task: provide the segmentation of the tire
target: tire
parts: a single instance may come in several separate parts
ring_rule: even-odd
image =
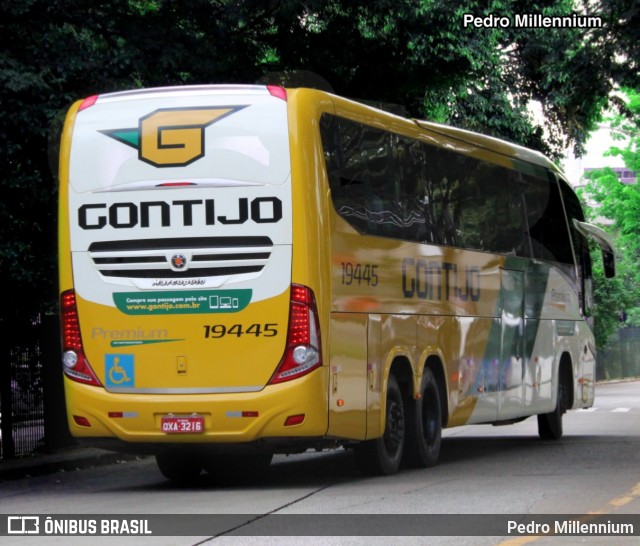
[[[384,434],[379,438],[361,442],[355,448],[356,460],[362,472],[369,475],[390,475],[398,471],[401,462],[404,449],[405,427],[405,415],[403,397],[395,376],[389,375],[386,400],[385,425]]]
[[[551,413],[541,414],[537,416],[539,437],[544,440],[559,440],[563,435],[563,415],[566,411],[566,386],[560,374],[558,382],[558,388],[556,408]]]
[[[433,466],[438,462],[441,444],[442,420],[442,412],[439,389],[435,377],[429,368],[424,369],[420,390],[420,399],[411,401],[407,409],[407,436],[405,448],[405,461],[409,466],[425,468]]]
[[[155,454],[157,466],[164,477],[177,484],[184,485],[190,485],[197,482],[202,470],[202,464],[197,456],[191,456],[191,454],[166,451]]]

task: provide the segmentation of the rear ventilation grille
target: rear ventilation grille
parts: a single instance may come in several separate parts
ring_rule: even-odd
[[[210,237],[97,242],[90,245],[89,254],[98,271],[106,277],[133,278],[155,278],[170,279],[206,277],[229,276],[260,272],[266,265],[273,249],[271,238],[259,236],[251,237]]]

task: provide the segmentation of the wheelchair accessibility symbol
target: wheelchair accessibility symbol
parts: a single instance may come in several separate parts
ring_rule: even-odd
[[[133,387],[135,384],[135,374],[134,355],[128,354],[107,354],[105,357],[105,381],[107,387]]]

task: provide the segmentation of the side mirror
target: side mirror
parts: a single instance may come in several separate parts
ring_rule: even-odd
[[[611,237],[602,229],[594,225],[579,221],[575,219],[573,221],[575,227],[582,235],[594,239],[600,247],[602,251],[604,271],[606,278],[611,278],[615,276],[615,249]]]
[[[602,249],[602,253],[605,278],[611,278],[615,277],[616,273],[615,260],[615,253]]]

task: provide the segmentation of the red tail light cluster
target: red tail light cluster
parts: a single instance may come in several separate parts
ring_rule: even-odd
[[[75,294],[74,290],[69,290],[62,293],[61,298],[61,320],[62,334],[63,368],[64,372],[69,378],[82,383],[98,386],[102,386],[89,364],[84,354],[82,342],[77,308]]]
[[[276,371],[271,379],[270,384],[278,383],[298,378],[308,373],[314,369],[322,365],[319,322],[317,308],[313,292],[310,288],[299,285],[291,285],[290,318],[285,351],[282,359]]]
[[[83,100],[78,109],[78,111],[81,111],[94,105],[98,99],[99,97],[98,95],[94,95],[88,97]]]
[[[286,90],[282,87],[274,85],[267,85],[267,88],[269,92],[272,96],[276,97],[285,101],[287,101],[287,95]]]

